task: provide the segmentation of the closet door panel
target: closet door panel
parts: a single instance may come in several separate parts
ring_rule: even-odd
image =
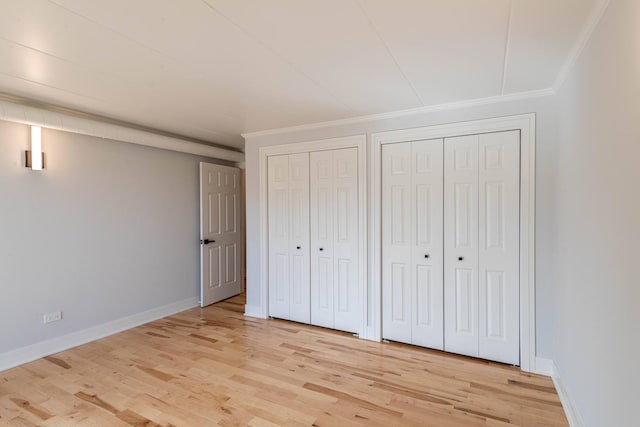
[[[480,135],[479,140],[479,297],[479,353],[480,357],[512,364],[519,364],[519,234],[520,192],[519,183],[520,135],[518,130]]]
[[[412,310],[412,249],[411,222],[412,196],[411,175],[412,171],[411,160],[411,143],[397,143],[382,146],[382,260],[382,299],[383,303],[382,312],[383,321],[382,334],[384,338],[402,342],[411,343],[413,315]]]
[[[288,216],[289,236],[289,247],[290,259],[289,263],[290,291],[290,314],[289,319],[300,322],[310,323],[310,269],[309,260],[310,256],[309,215],[309,153],[289,155],[289,212]]]
[[[321,151],[310,153],[310,187],[311,271],[311,323],[315,325],[332,328],[334,327],[334,242],[334,213],[335,209],[333,181],[334,170],[333,165],[333,151]]]
[[[444,350],[472,356],[478,356],[478,221],[478,135],[446,138],[444,145],[444,254],[444,268],[445,284],[444,295],[445,327]]]
[[[443,309],[443,139],[411,142],[412,191],[411,209],[412,265],[412,344],[443,350],[443,330],[444,326]]]
[[[268,200],[269,254],[268,271],[269,289],[269,312],[270,316],[288,319],[290,314],[290,277],[289,272],[290,268],[289,221],[289,155],[268,157]]]
[[[359,255],[358,251],[359,229],[358,219],[359,213],[358,198],[358,152],[357,148],[333,150],[333,188],[334,204],[333,215],[334,231],[333,264],[334,278],[334,328],[352,332],[358,331],[360,323],[361,303],[359,283],[358,264]]]

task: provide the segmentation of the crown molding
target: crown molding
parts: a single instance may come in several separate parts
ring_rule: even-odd
[[[610,4],[611,0],[598,0],[594,6],[590,14],[572,48],[554,83],[553,88],[554,92],[558,92],[575,66],[577,62],[588,43]]]
[[[246,139],[286,133],[303,131],[370,122],[381,120],[385,120],[440,111],[460,109],[477,106],[481,106],[549,96],[555,95],[555,91],[551,88],[538,90],[502,95],[434,105],[390,112],[355,117],[288,127],[253,132],[249,132],[240,134]]]

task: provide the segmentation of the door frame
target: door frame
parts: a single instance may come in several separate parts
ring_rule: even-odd
[[[535,286],[535,118],[535,113],[455,123],[376,133],[371,134],[369,213],[370,238],[369,281],[367,285],[367,292],[371,297],[371,321],[366,326],[361,337],[379,341],[382,337],[381,268],[382,264],[381,213],[381,145],[396,143],[513,130],[519,130],[521,138],[520,163],[520,322],[520,366],[522,370],[532,372],[536,371],[536,361]]]
[[[368,302],[368,295],[365,284],[368,283],[367,272],[368,246],[367,213],[367,166],[367,135],[355,135],[350,136],[262,147],[259,150],[259,175],[260,179],[259,206],[259,212],[261,224],[260,231],[260,310],[259,317],[265,318],[269,317],[268,303],[269,299],[268,290],[269,265],[268,254],[269,250],[268,241],[268,177],[267,162],[269,156],[331,150],[347,148],[358,148],[358,198],[359,210],[358,214],[359,228],[359,253],[358,266],[359,282],[358,286],[362,304],[361,323],[358,333],[362,336],[363,332],[366,328],[370,314],[367,308],[371,306]]]

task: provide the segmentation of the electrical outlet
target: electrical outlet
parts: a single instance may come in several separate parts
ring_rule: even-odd
[[[45,314],[44,317],[44,324],[52,323],[53,322],[60,321],[62,318],[62,313],[63,312],[59,311],[58,312],[54,312]]]

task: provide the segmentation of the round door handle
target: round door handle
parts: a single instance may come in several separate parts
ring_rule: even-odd
[[[460,256],[459,258],[458,256],[458,261],[463,261],[464,259],[464,257]]]
[[[300,250],[301,248],[301,246],[297,246],[296,249]]]
[[[424,257],[425,258],[427,259],[431,256],[429,254],[425,254]]]
[[[320,252],[321,251],[325,250],[323,248],[319,248]]]

